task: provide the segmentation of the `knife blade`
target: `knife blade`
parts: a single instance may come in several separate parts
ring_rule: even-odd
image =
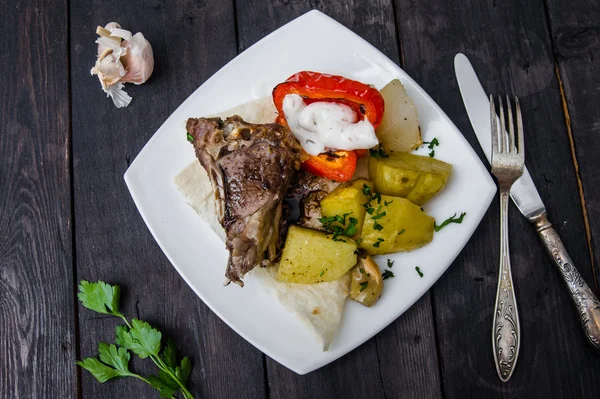
[[[488,161],[490,161],[491,151],[491,136],[490,105],[489,100],[468,58],[463,53],[458,53],[454,60],[456,76],[463,101],[474,131]],[[545,207],[532,179],[526,167],[523,174],[513,185],[511,191],[511,197],[518,208],[524,216],[531,220],[545,211]]]
[[[548,220],[545,207],[532,179],[526,167],[523,174],[513,185],[511,191],[511,197],[520,211],[535,227],[546,249],[556,266],[569,290],[570,295],[577,309],[586,338],[596,349],[600,351],[600,302],[581,276],[567,252],[558,234]],[[488,161],[491,155],[491,124],[489,111],[490,107],[488,98],[468,58],[463,53],[459,53],[454,57],[455,72],[462,98],[474,131]]]

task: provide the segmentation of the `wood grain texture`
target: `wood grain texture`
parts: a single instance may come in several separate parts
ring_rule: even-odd
[[[407,72],[412,75],[451,117],[480,155],[480,150],[465,113],[453,73],[453,57],[458,52],[464,52],[471,60],[484,86],[489,93],[518,95],[523,109],[527,150],[526,161],[551,217],[578,267],[589,282],[592,276],[574,170],[562,110],[543,2],[447,1],[427,1],[397,0],[397,13]],[[442,365],[444,397],[593,397],[598,390],[600,366],[597,355],[585,342],[577,316],[553,263],[547,257],[533,230],[513,206],[510,211],[511,252],[523,334],[521,351],[515,373],[509,383],[501,384],[494,368],[491,347],[492,311],[497,282],[499,225],[497,205],[495,201],[487,216],[454,264],[433,288],[433,296]]]
[[[269,385],[271,397],[278,398],[347,397],[351,398],[378,397],[406,397],[435,398],[441,396],[439,368],[435,342],[431,304],[428,292],[416,305],[383,332],[346,356],[330,365],[304,376],[299,376],[271,360],[267,360]],[[240,50],[244,50],[273,30],[312,9],[318,9],[340,22],[374,45],[392,59],[399,63],[400,57],[395,25],[394,12],[391,1],[382,0],[368,1],[236,1]]]
[[[0,17],[0,32],[5,39],[0,44],[0,190],[0,398],[25,398],[70,397],[77,394],[75,359],[76,347],[72,259],[69,156],[69,103],[67,25],[67,2],[30,1],[25,3],[11,0],[2,2],[3,11]]]
[[[77,267],[77,279],[102,280],[123,286],[122,305],[127,318],[139,317],[157,326],[167,335],[174,338],[180,351],[190,356],[193,364],[191,391],[199,398],[265,397],[263,355],[241,338],[214,315],[184,282],[162,253],[137,212],[122,177],[129,164],[164,121],[200,84],[236,55],[236,45],[233,4],[219,1],[199,1],[189,0],[174,2],[156,0],[133,2],[94,0],[85,2],[74,2],[71,6],[73,114],[74,188]],[[138,87],[129,84],[126,89],[134,97],[128,108],[117,109],[102,91],[96,78],[90,76],[89,71],[95,60],[95,27],[114,20],[134,32],[142,31],[152,45],[155,58],[155,72],[147,83]],[[86,372],[82,372],[83,398],[156,397],[156,392],[138,380],[120,380],[100,385]],[[103,317],[80,307],[81,357],[95,355],[98,340],[112,341],[117,320]],[[146,360],[132,364],[134,369],[146,374],[155,369]]]
[[[571,2],[547,1],[546,6],[555,56],[563,86],[566,103],[565,114],[570,125],[576,159],[581,177],[581,191],[585,198],[586,212],[591,236],[590,245],[595,267],[595,285],[597,293],[600,280],[600,273],[598,269],[600,258],[598,254],[594,252],[595,244],[600,238],[600,177],[597,173],[600,163],[596,151],[600,146],[600,117],[596,105],[600,99],[600,78],[598,64],[600,57],[600,2],[596,0],[580,0]]]

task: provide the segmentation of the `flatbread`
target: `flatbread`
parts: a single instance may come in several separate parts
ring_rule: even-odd
[[[276,281],[277,265],[266,268],[256,267],[246,275],[246,281],[261,285],[286,310],[290,312],[315,335],[317,341],[324,351],[328,350],[337,330],[342,317],[344,304],[347,297],[350,278],[347,274],[337,281],[315,284],[295,284]],[[217,218],[215,200],[211,184],[207,173],[196,159],[175,177],[175,184],[187,202],[221,239],[225,243],[226,235]],[[272,123],[278,114],[270,96],[268,96],[239,106],[215,115],[223,118],[237,114],[247,121],[253,123]]]

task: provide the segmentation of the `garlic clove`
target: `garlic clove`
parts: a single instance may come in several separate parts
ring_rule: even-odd
[[[147,81],[153,71],[154,65],[154,61],[152,48],[150,44],[145,38],[142,33],[138,32],[129,40],[124,40],[121,45],[127,48],[126,54],[122,56],[121,60],[127,72],[120,80],[122,82],[130,82],[138,85]]]
[[[106,89],[120,81],[122,77],[126,75],[126,70],[119,58],[115,56],[111,49],[107,48],[101,56],[97,60],[94,67],[90,71],[92,75],[97,75],[101,83],[103,90],[106,91]]]
[[[111,37],[111,31],[116,28],[119,29],[122,27],[116,22],[109,22],[104,28],[100,26],[97,27],[96,32],[100,37],[111,38],[109,39],[115,43],[111,47],[115,45],[120,47],[121,38],[117,37]],[[95,42],[98,43],[97,54],[99,58],[101,54],[105,52],[107,46],[98,42],[98,40]]]

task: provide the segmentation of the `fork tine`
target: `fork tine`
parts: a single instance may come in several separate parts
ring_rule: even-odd
[[[517,127],[518,149],[518,154],[524,159],[525,150],[524,143],[523,124],[520,105],[518,98],[515,96]]]
[[[499,142],[499,153],[508,152],[508,149],[506,143],[506,137],[504,109],[503,101],[501,96],[499,96],[500,121]]]
[[[509,96],[507,94],[506,96],[508,116],[508,127],[509,131],[508,144],[508,152],[512,153],[516,153],[516,147],[514,125],[513,118],[512,107]]]
[[[495,105],[493,96],[490,94],[490,115],[491,121],[492,155],[493,160],[494,154],[498,154],[498,136],[497,121],[497,117]]]

